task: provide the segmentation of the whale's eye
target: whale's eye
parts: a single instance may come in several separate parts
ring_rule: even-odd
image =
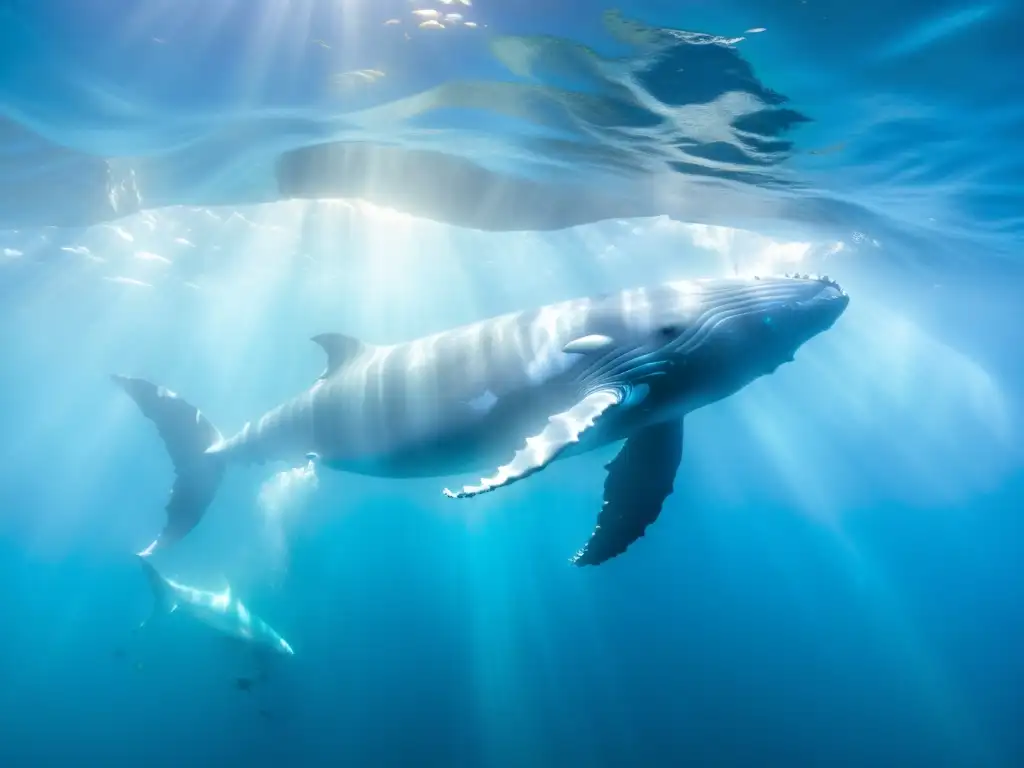
[[[668,325],[660,328],[658,332],[660,336],[666,339],[675,338],[681,334],[681,327],[674,325]]]

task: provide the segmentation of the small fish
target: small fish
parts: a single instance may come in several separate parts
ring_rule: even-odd
[[[765,32],[767,28],[759,27],[758,28],[754,28],[746,30],[745,34],[753,34]]]
[[[447,13],[444,18],[445,21],[452,21],[457,22],[462,20],[462,15],[458,13]]]
[[[439,22],[435,20],[430,20],[420,23],[419,26],[421,28],[430,28],[445,29],[444,25]]]
[[[441,14],[437,10],[429,9],[419,9],[412,12],[415,15],[428,19],[434,19],[438,18]]]
[[[321,39],[317,39],[312,41],[315,44],[319,45],[324,48],[326,49],[330,49],[332,47],[323,40]]]
[[[235,681],[235,688],[241,691],[248,692],[252,691],[253,680],[246,677],[238,677]]]
[[[472,28],[476,28],[477,26],[478,25],[474,22],[465,22],[464,26]]]
[[[389,19],[384,22],[384,25],[397,25],[401,23],[400,19]]]

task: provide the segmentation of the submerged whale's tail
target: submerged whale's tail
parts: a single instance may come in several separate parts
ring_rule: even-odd
[[[172,593],[163,577],[159,574],[145,555],[136,554],[149,584],[152,592],[154,602],[150,618],[141,625],[139,629],[145,626],[152,618],[170,613],[177,609],[177,604]]]
[[[218,430],[200,411],[167,389],[142,379],[113,375],[113,379],[136,403],[144,415],[154,422],[174,465],[176,477],[166,508],[167,521],[162,532],[140,555],[147,556],[157,549],[180,540],[198,524],[215,495],[223,475],[224,463],[223,457],[206,453],[207,449],[222,439]]]

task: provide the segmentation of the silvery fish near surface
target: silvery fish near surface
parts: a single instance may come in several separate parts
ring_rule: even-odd
[[[657,518],[681,460],[685,414],[726,397],[787,362],[805,342],[831,327],[846,309],[850,298],[828,277],[797,276],[711,279],[672,282],[590,298],[581,298],[498,317],[400,344],[379,347],[336,332],[314,337],[327,355],[327,367],[311,387],[225,438],[201,412],[169,390],[139,378],[113,377],[156,425],[177,470],[164,530],[142,555],[181,539],[199,523],[229,465],[315,457],[320,464],[349,472],[394,478],[440,476],[469,472],[488,473],[476,483],[443,493],[458,500],[493,491],[528,477],[555,461],[625,439],[623,447],[607,468],[602,509],[590,539],[571,559],[576,565],[599,564],[623,552]]]

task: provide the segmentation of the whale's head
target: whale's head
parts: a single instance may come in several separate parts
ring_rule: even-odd
[[[723,397],[792,360],[798,349],[810,339],[830,328],[844,312],[850,299],[837,283],[826,277],[795,275],[778,277],[712,279],[669,283],[653,288],[624,293],[616,299],[622,324],[617,331],[607,331],[608,337],[621,335],[627,342],[606,356],[598,368],[630,381],[647,381],[658,389],[687,390],[693,397],[708,401]]]
[[[836,282],[828,278],[804,275],[777,277],[731,278],[669,284],[662,296],[663,305],[655,308],[651,333],[662,338],[653,345],[660,345],[664,353],[677,361],[698,360],[754,377],[774,371],[779,365],[791,361],[799,348],[812,338],[832,327],[848,306],[849,298]]]

